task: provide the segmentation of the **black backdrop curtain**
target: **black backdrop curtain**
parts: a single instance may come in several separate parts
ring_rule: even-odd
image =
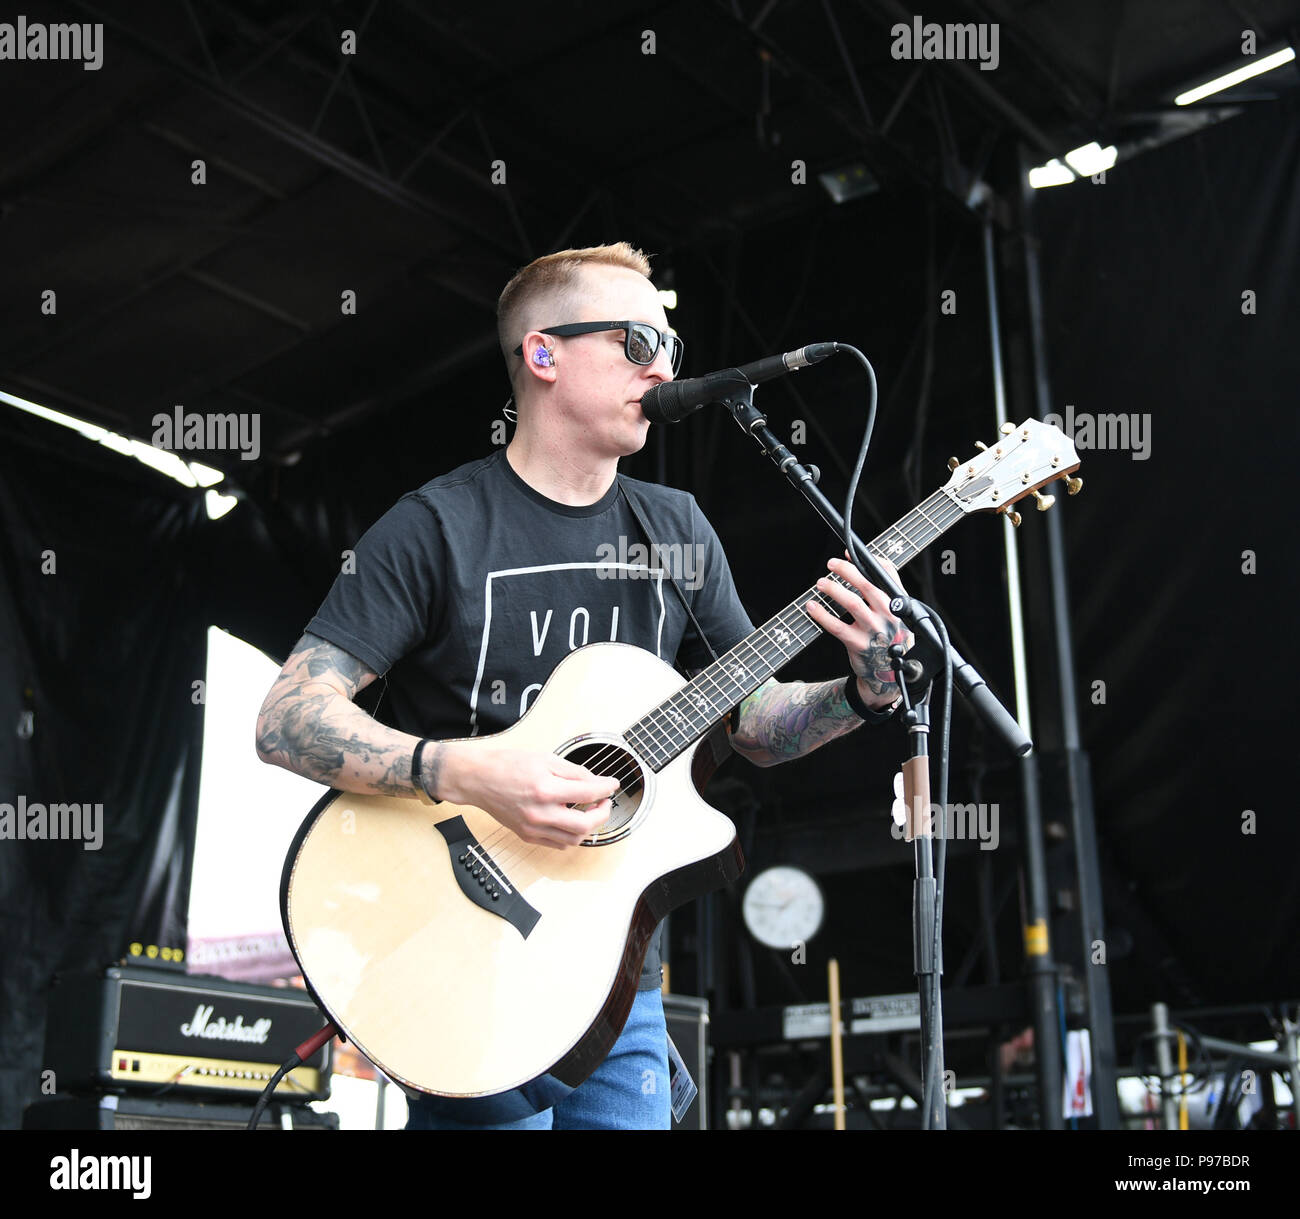
[[[18,1126],[25,1105],[41,1097],[47,994],[55,972],[104,967],[124,955],[130,941],[184,946],[198,790],[204,704],[192,700],[193,682],[206,678],[206,621],[202,593],[193,575],[197,536],[208,526],[202,495],[66,429],[5,407],[0,417],[0,803],[102,805],[99,848],[93,849],[94,816],[82,819],[82,841],[0,839],[0,1125]]]
[[[1300,378],[1300,99],[1294,93],[1112,169],[1106,181],[1038,191],[1053,411],[1145,417],[1148,453],[1137,461],[1133,449],[1080,450],[1085,489],[1065,510],[1084,745],[1092,754],[1101,847],[1119,882],[1107,894],[1108,923],[1131,931],[1139,950],[1126,961],[1111,960],[1112,985],[1129,1011],[1160,998],[1176,1004],[1294,998],[1300,983],[1300,827],[1289,799],[1295,744],[1291,691],[1300,656],[1291,616],[1296,598],[1296,511],[1291,491],[1298,440],[1296,386]],[[1104,705],[1091,698],[1095,681],[1106,682]]]

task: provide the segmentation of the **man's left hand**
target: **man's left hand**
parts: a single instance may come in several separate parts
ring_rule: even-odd
[[[891,596],[874,585],[851,563],[844,559],[832,559],[827,562],[829,570],[857,591],[852,591],[836,581],[823,577],[817,583],[817,590],[852,614],[851,622],[842,621],[816,602],[810,600],[805,607],[816,624],[845,645],[851,669],[857,678],[859,693],[867,706],[878,710],[892,705],[900,696],[888,651],[891,646],[901,643],[910,650],[915,639],[903,623],[889,613]],[[877,559],[894,579],[898,580],[897,571],[887,559]]]

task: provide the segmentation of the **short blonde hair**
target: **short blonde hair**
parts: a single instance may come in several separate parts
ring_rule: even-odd
[[[541,257],[517,271],[502,291],[497,304],[498,339],[513,383],[517,369],[514,348],[520,345],[523,335],[537,323],[557,325],[573,319],[559,316],[573,308],[581,294],[583,269],[590,266],[608,266],[629,269],[650,279],[650,264],[646,255],[626,242],[558,251]],[[539,315],[548,308],[555,316],[548,319]]]

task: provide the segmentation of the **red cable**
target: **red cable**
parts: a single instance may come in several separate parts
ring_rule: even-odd
[[[315,1053],[338,1033],[337,1027],[332,1023],[328,1023],[320,1030],[296,1048],[295,1053],[300,1063],[305,1062],[311,1058]]]

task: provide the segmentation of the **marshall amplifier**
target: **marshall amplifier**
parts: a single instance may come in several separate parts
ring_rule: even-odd
[[[59,979],[50,994],[44,1065],[54,1071],[58,1091],[147,1091],[155,1096],[174,1091],[256,1095],[263,1090],[273,1074],[325,1021],[306,992],[291,988],[279,988],[124,966],[91,975],[69,975]],[[329,1043],[277,1085],[276,1098],[283,1103],[328,1099],[333,1043]]]

